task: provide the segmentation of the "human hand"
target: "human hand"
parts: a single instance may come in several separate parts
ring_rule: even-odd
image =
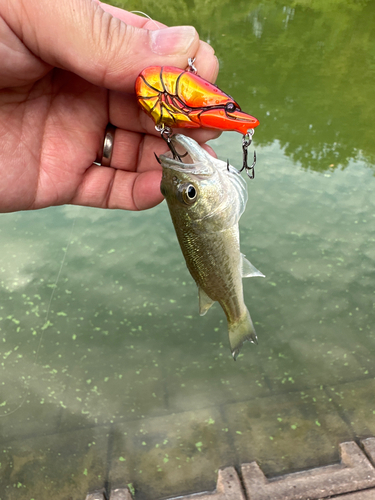
[[[46,0],[0,0],[0,212],[45,208],[52,205],[75,204],[99,207],[138,210],[153,207],[163,199],[159,189],[161,170],[154,156],[166,151],[166,145],[155,130],[152,120],[138,108],[134,92],[134,82],[141,70],[150,65],[172,65],[185,69],[189,57],[195,57],[199,74],[210,81],[215,81],[218,70],[218,62],[211,47],[200,40],[193,27],[166,28],[162,24],[92,0],[65,0],[61,2]],[[102,147],[105,127],[109,121],[116,127],[113,154],[110,167],[92,165]],[[202,142],[218,136],[217,131],[191,131],[195,139]]]

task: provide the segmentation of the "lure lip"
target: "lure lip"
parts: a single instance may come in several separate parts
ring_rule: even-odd
[[[228,113],[228,118],[232,118],[238,122],[238,127],[235,129],[237,130],[245,135],[248,131],[250,129],[255,129],[260,123],[258,119],[257,118],[242,111],[236,110],[236,112],[234,113]]]
[[[198,109],[199,121],[202,127],[217,129],[224,131],[234,131],[239,132],[245,135],[249,129],[255,129],[260,123],[258,119],[253,116],[246,113],[237,108],[233,111],[227,111],[224,107],[206,108]]]

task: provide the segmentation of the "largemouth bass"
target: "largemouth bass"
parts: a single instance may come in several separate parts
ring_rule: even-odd
[[[263,276],[240,252],[238,221],[245,209],[248,197],[246,182],[236,170],[226,163],[213,157],[191,138],[178,134],[171,137],[175,148],[189,154],[185,157],[189,162],[183,163],[172,158],[172,154],[161,155],[159,159],[163,169],[161,191],[166,199],[180,246],[188,268],[198,287],[200,315],[204,315],[216,300],[219,303],[227,316],[230,346],[233,358],[237,358],[241,347],[246,340],[257,344],[257,336],[248,310],[244,302],[242,277]]]

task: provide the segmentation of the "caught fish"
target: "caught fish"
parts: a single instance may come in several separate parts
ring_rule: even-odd
[[[161,191],[166,199],[180,246],[188,268],[198,287],[200,315],[204,315],[214,302],[218,301],[227,316],[230,346],[233,358],[237,358],[242,345],[246,340],[257,344],[257,336],[248,310],[244,302],[242,277],[263,276],[240,252],[239,231],[238,222],[245,209],[248,197],[246,181],[228,164],[211,156],[195,140],[180,134],[170,137],[176,149],[182,149],[181,158],[192,161],[184,163],[174,159],[171,152],[159,157],[163,170],[161,185]],[[185,151],[189,156],[184,156]]]

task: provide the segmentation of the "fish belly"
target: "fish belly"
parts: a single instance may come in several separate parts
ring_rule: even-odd
[[[210,233],[206,233],[199,231],[176,231],[187,266],[198,287],[202,288],[209,298],[220,303],[229,321],[236,321],[243,315],[246,308],[243,299],[243,294],[241,270],[241,255],[239,249],[238,226],[226,230]]]

